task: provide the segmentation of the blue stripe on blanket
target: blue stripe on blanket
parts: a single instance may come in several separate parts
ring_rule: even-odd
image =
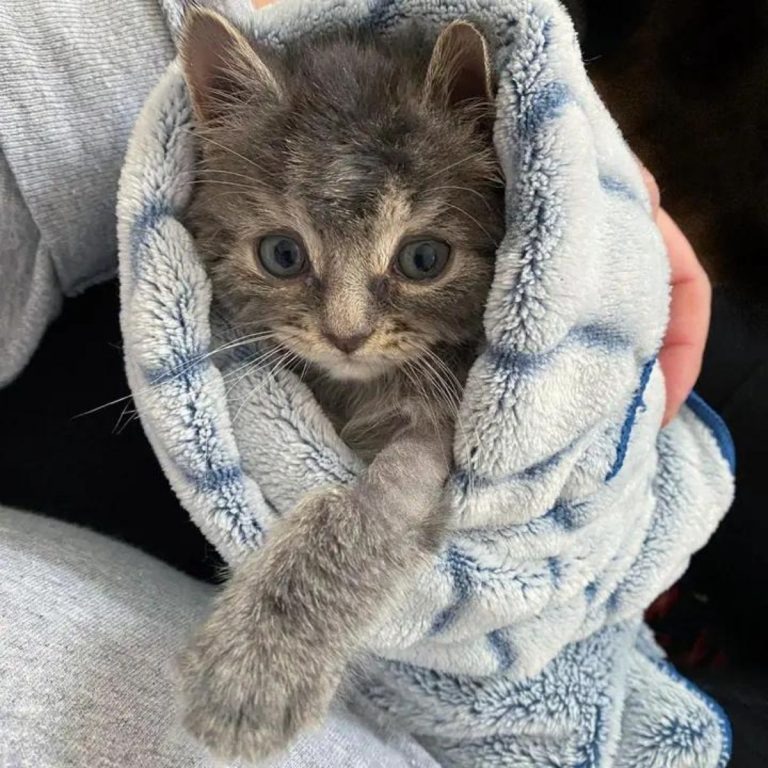
[[[686,404],[701,421],[709,428],[718,444],[723,457],[727,462],[732,472],[735,472],[736,462],[735,446],[729,430],[723,419],[694,391],[687,397]]]
[[[605,477],[606,482],[615,478],[623,465],[628,448],[630,436],[636,419],[637,412],[644,407],[643,396],[656,361],[655,357],[645,363],[641,371],[640,381],[627,410],[627,414],[621,428],[620,437],[617,447],[615,461]]]

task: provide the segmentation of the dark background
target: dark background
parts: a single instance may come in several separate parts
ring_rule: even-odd
[[[215,580],[221,562],[176,501],[133,414],[120,351],[117,286],[111,281],[66,302],[61,317],[52,325],[29,366],[17,380],[0,393],[0,503],[33,510],[95,528],[133,544],[202,579]],[[765,660],[768,589],[765,549],[768,538],[768,344],[768,291],[760,281],[765,270],[768,235],[754,227],[734,238],[735,247],[717,249],[736,265],[730,270],[711,270],[717,279],[712,328],[698,391],[721,413],[733,434],[737,451],[737,497],[732,510],[706,549],[697,555],[681,584],[656,605],[650,619],[675,662],[722,703],[734,723],[734,768],[768,766],[768,665]],[[586,60],[599,62],[602,77],[610,77],[614,60],[618,72],[623,54],[650,15],[654,2],[571,2],[581,27]],[[722,34],[690,35],[680,40],[680,56],[691,58],[723,57],[740,43],[738,29],[724,44]],[[720,30],[733,28],[728,5],[700,1],[693,18]],[[122,397],[122,401],[85,415],[79,415]],[[663,179],[665,167],[651,167]],[[760,159],[768,167],[768,152]]]

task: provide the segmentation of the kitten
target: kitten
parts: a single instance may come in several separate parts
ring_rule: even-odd
[[[371,463],[354,487],[318,489],[275,525],[263,549],[240,564],[182,662],[187,727],[220,756],[258,759],[285,747],[298,731],[322,720],[352,661],[392,604],[436,548],[443,525],[442,490],[450,468],[452,433],[463,382],[482,338],[482,313],[493,273],[495,248],[503,232],[503,189],[491,139],[492,89],[486,38],[467,21],[450,24],[436,37],[418,25],[380,40],[359,31],[290,44],[278,53],[253,44],[221,17],[207,11],[193,11],[181,45],[185,75],[194,106],[202,159],[188,221],[209,272],[217,301],[235,329],[263,333],[270,344],[287,353],[344,439]]]

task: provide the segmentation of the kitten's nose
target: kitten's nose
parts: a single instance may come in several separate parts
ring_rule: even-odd
[[[351,353],[360,348],[371,335],[371,332],[367,332],[350,335],[342,336],[326,332],[326,337],[332,344],[345,353]]]

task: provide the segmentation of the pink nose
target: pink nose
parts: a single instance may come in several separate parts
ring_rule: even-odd
[[[366,341],[370,337],[371,333],[365,333],[343,336],[330,333],[325,333],[326,337],[332,344],[345,353],[351,353],[360,348]]]

